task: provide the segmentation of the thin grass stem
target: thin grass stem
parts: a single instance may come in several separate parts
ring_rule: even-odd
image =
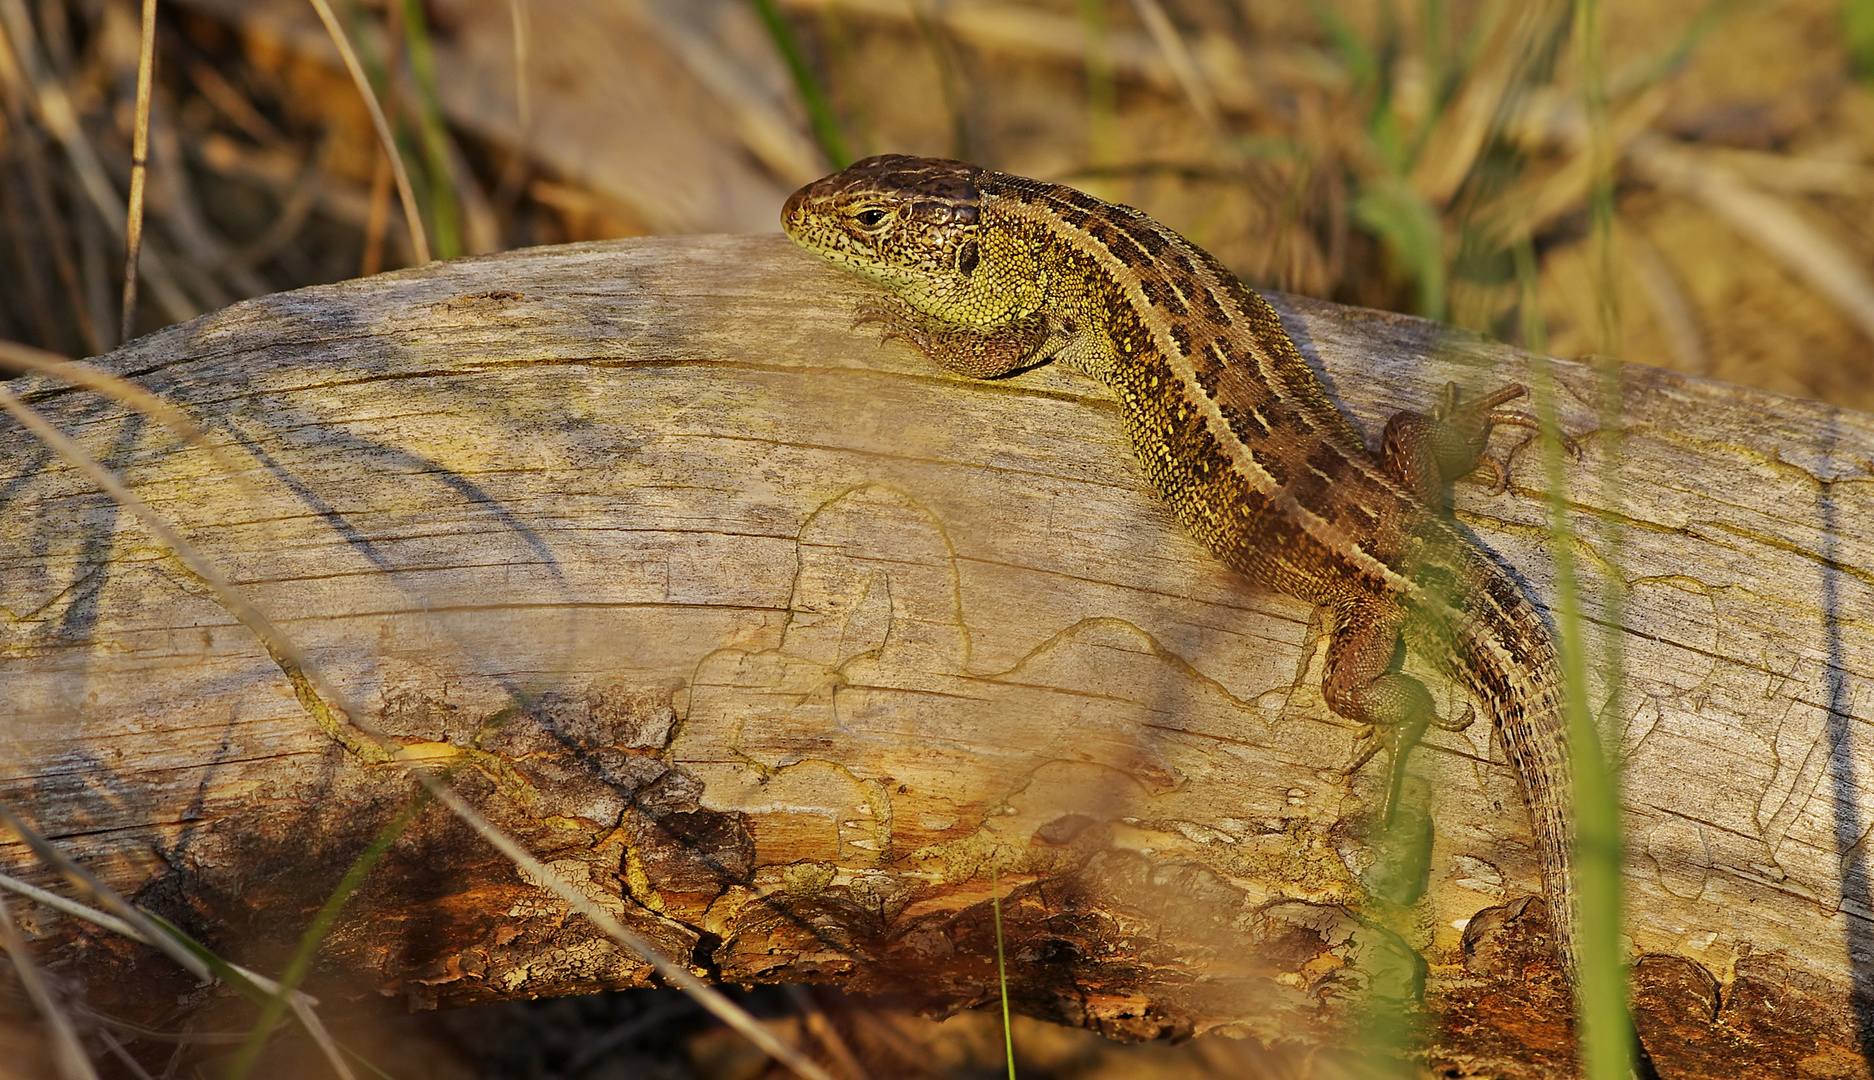
[[[870,1080],[870,1075],[808,987],[798,984],[786,984],[786,992],[790,1002],[801,1015],[806,1027],[850,1080]]]
[[[47,74],[30,19],[21,0],[0,0],[0,27],[4,27],[23,72],[23,83],[44,128],[60,143],[87,199],[108,230],[119,235],[127,231],[126,203],[119,198],[96,151],[83,130],[75,104],[65,88]],[[169,317],[182,322],[200,313],[153,249],[140,256],[139,271],[149,276],[153,291]],[[108,319],[98,328],[101,336],[109,325]]]
[[[1582,1062],[1587,1080],[1626,1080],[1633,1075],[1636,1039],[1627,999],[1627,968],[1621,945],[1624,903],[1621,874],[1624,857],[1617,772],[1610,750],[1617,736],[1614,730],[1601,730],[1584,697],[1578,709],[1571,707],[1570,745],[1574,755],[1577,881],[1580,892],[1582,969],[1578,1006]],[[1600,0],[1578,0],[1575,6],[1575,36],[1588,137],[1591,178],[1589,188],[1590,249],[1599,345],[1595,368],[1600,456],[1599,489],[1605,512],[1598,526],[1603,560],[1612,568],[1621,565],[1619,468],[1622,457],[1621,317],[1616,243],[1615,156],[1608,109]],[[1609,695],[1603,716],[1621,716],[1621,583],[1618,574],[1608,574],[1601,591],[1600,667]],[[1577,641],[1585,664],[1587,643],[1584,636]],[[1549,454],[1545,419],[1545,456]]]
[[[0,370],[29,371],[89,389],[153,419],[190,445],[204,452],[248,495],[255,494],[237,463],[208,438],[207,434],[167,401],[132,382],[87,364],[15,342],[0,341]]]
[[[142,940],[141,933],[128,923],[114,916],[5,874],[0,874],[0,889],[8,890],[39,904],[81,919],[94,925],[133,940]]]
[[[379,272],[382,268],[389,199],[392,183],[392,170],[387,156],[380,147],[374,167],[370,191],[363,247],[359,272],[361,277],[371,276]]]
[[[45,1020],[53,1035],[53,1055],[62,1080],[97,1080],[97,1075],[69,1019],[41,975],[19,930],[6,900],[0,896],[0,944],[11,960],[22,988]]]
[[[107,908],[134,930],[136,939],[157,948],[198,978],[207,981],[216,978],[215,961],[227,969],[228,983],[257,1001],[265,999],[266,992],[259,989],[260,984],[233,969],[205,948],[159,918],[135,906],[100,881],[89,871],[66,855],[22,819],[8,806],[0,805],[0,825],[10,829],[23,840],[46,865],[58,871],[70,882]],[[5,387],[0,387],[0,395],[6,395]]]
[[[191,973],[205,980],[220,980],[254,1002],[263,1004],[272,996],[286,995],[295,1013],[342,1080],[355,1080],[318,1017],[311,1011],[316,1002],[304,994],[280,988],[280,984],[227,961],[161,917],[134,906],[62,852],[5,806],[0,804],[0,823],[12,829],[42,860],[65,875],[67,879],[116,912],[120,922],[127,923],[132,937],[165,953]]]
[[[1228,136],[1216,98],[1190,50],[1158,0],[1132,0],[1135,9],[1199,120],[1213,140],[1220,146],[1226,145]]]
[[[369,112],[381,146],[390,163],[409,231],[416,262],[420,265],[432,261],[427,233],[423,225],[411,183],[386,116],[354,49],[327,0],[310,0],[339,51],[342,59]]]
[[[149,150],[149,132],[154,60],[156,0],[143,0],[132,150],[132,167],[126,218],[126,258],[122,296],[119,341],[129,341],[134,333],[137,303],[138,267],[142,244],[145,187]]]
[[[515,70],[515,90],[520,138],[516,142],[523,147],[532,126],[532,106],[529,73],[529,55],[530,51],[529,30],[531,20],[527,0],[510,0],[510,18]]]
[[[97,1038],[104,1043],[106,1050],[124,1066],[136,1080],[155,1080],[141,1064],[125,1050],[120,1041],[106,1028],[99,1026],[93,1030]]]
[[[1558,416],[1556,384],[1540,310],[1536,260],[1527,236],[1513,248],[1519,287],[1524,344],[1531,354],[1531,393],[1539,425],[1552,554],[1555,566],[1555,617],[1559,658],[1563,675],[1569,751],[1574,780],[1572,815],[1576,829],[1575,865],[1580,915],[1577,942],[1580,954],[1577,996],[1581,1060],[1588,1080],[1628,1080],[1632,1076],[1634,1036],[1626,1001],[1626,973],[1619,942],[1621,909],[1619,873],[1621,857],[1617,791],[1588,698],[1590,649],[1582,609],[1564,467],[1565,448]]]
[[[788,69],[796,90],[807,113],[811,129],[823,155],[836,170],[853,162],[839,121],[821,81],[810,65],[792,27],[773,0],[749,0]]]
[[[422,0],[403,0],[403,11],[406,54],[416,86],[415,100],[418,131],[424,154],[430,194],[430,204],[438,257],[448,259],[463,254],[463,236],[460,206],[446,128],[441,115],[433,50]]]
[[[143,931],[115,916],[5,874],[0,874],[0,888],[17,894],[40,905],[59,911],[135,941],[161,949],[161,935],[153,940],[148,938]],[[229,964],[230,968],[268,994],[274,993],[279,984],[268,978],[239,965]],[[169,1039],[176,1036],[113,1018],[110,1022],[141,1037]],[[188,1037],[195,1040],[234,1043],[246,1038],[243,1033],[212,1037],[197,1035]],[[307,1004],[317,1006],[317,999],[301,993]]]
[[[0,178],[0,213],[4,213],[4,228],[8,236],[25,294],[24,298],[40,345],[53,350],[60,348],[63,335],[52,306],[52,292],[40,272],[41,262],[28,240],[28,227],[21,212],[21,200],[16,177],[9,168]]]
[[[224,1080],[244,1080],[259,1057],[278,1022],[292,1005],[292,994],[308,974],[318,949],[352,896],[391,847],[430,800],[427,792],[420,790],[378,833],[350,867],[316,914],[301,937],[280,979],[280,987],[264,1006],[248,1038],[226,1070]]]
[[[1012,1040],[1012,1028],[1009,1003],[999,885],[999,871],[992,863],[992,910],[994,923],[1002,1024],[1005,1044],[1005,1057],[1009,1080],[1017,1080]]]
[[[41,231],[42,242],[50,253],[53,271],[64,291],[64,296],[80,339],[80,349],[96,354],[105,351],[104,335],[96,324],[83,297],[74,242],[63,215],[55,207],[44,161],[40,152],[43,142],[36,127],[19,122],[14,129],[15,143],[19,148],[25,188],[31,202],[31,212]],[[0,43],[0,57],[6,54],[4,43]],[[52,347],[52,339],[48,338],[46,345]],[[8,118],[18,120],[17,113]]]

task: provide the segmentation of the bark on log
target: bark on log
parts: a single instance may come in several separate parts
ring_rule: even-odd
[[[100,361],[181,405],[246,469],[240,485],[141,416],[42,379],[13,384],[206,551],[288,631],[346,697],[618,916],[714,980],[825,981],[953,1010],[996,997],[991,891],[1000,890],[1017,1009],[1129,1038],[1221,1031],[1287,1045],[1339,1042],[1373,993],[1374,957],[1424,953],[1435,1058],[1458,1075],[1551,1076],[1569,1073],[1568,1002],[1544,958],[1525,814],[1487,724],[1426,740],[1432,858],[1426,893],[1397,933],[1362,914],[1384,766],[1342,775],[1356,734],[1321,705],[1321,638],[1305,604],[1252,592],[1182,534],[1141,478],[1103,390],[1050,367],[992,384],[957,380],[851,322],[860,287],[774,236],[631,241],[517,252],[257,299],[136,342]],[[1619,433],[1597,429],[1595,375],[1561,363],[1563,419],[1585,450],[1569,473],[1571,543],[1590,599],[1619,584],[1626,678],[1617,702],[1597,684],[1593,704],[1621,740],[1636,1003],[1643,1038],[1664,1076],[1868,1076],[1852,1002],[1874,968],[1867,852],[1874,574],[1874,417],[1630,365]],[[412,794],[410,779],[328,715],[138,522],[16,428],[0,433],[0,795],[112,884],[249,966],[272,971],[353,859]],[[644,984],[648,971],[433,806],[393,848],[324,946],[316,988],[327,997],[390,994],[420,1007]],[[1424,321],[1278,296],[1293,333],[1367,432],[1454,379],[1476,391],[1529,376],[1516,350]],[[47,960],[104,1011],[153,1018],[178,994],[212,998],[148,951],[18,903]],[[1553,568],[1538,454],[1512,452],[1509,492],[1459,485],[1458,517],[1547,601]],[[0,869],[50,883],[22,845],[6,844]]]

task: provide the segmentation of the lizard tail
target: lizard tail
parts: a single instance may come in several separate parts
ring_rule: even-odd
[[[1499,603],[1487,605],[1489,615],[1473,621],[1461,649],[1471,655],[1455,674],[1490,713],[1498,739],[1514,771],[1528,815],[1559,962],[1570,987],[1575,985],[1579,966],[1579,915],[1574,870],[1575,829],[1572,814],[1573,788],[1561,670],[1549,628],[1531,604],[1519,595],[1503,604],[1516,587],[1499,568],[1488,570],[1504,579],[1488,590]]]

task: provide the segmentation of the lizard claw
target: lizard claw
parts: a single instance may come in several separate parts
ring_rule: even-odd
[[[875,324],[883,324],[880,345],[895,339],[906,341],[914,345],[919,344],[901,304],[892,299],[868,297],[857,304],[852,328],[856,329]]]
[[[1353,776],[1386,746],[1386,741],[1376,725],[1367,724],[1355,740],[1353,755],[1349,764],[1341,770],[1344,776]]]
[[[1502,461],[1480,456],[1477,467],[1491,472],[1490,495],[1500,495],[1507,491],[1509,484],[1508,462],[1521,450],[1541,437],[1542,425],[1539,418],[1526,411],[1501,408],[1502,404],[1528,393],[1523,385],[1511,383],[1486,396],[1472,401],[1463,400],[1455,384],[1448,385],[1434,415],[1445,422],[1465,424],[1485,438],[1497,427],[1517,427],[1531,432],[1530,438],[1510,450]],[[1558,432],[1560,444],[1571,460],[1579,461],[1582,453],[1579,443],[1565,432]]]

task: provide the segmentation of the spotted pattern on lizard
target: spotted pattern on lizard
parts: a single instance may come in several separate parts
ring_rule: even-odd
[[[1433,414],[1400,413],[1389,422],[1380,451],[1371,452],[1310,370],[1271,306],[1206,253],[1142,212],[1065,187],[948,160],[887,155],[863,161],[801,189],[785,204],[782,226],[804,247],[884,288],[868,314],[952,371],[989,379],[1053,359],[1104,384],[1118,397],[1125,426],[1143,470],[1185,526],[1225,564],[1260,585],[1321,606],[1331,635],[1323,690],[1331,710],[1378,733],[1355,767],[1383,742],[1406,747],[1429,725],[1460,728],[1469,718],[1441,718],[1426,687],[1396,666],[1401,638],[1467,691],[1492,719],[1528,809],[1563,973],[1574,981],[1577,919],[1571,860],[1570,779],[1559,666],[1548,626],[1506,570],[1467,539],[1441,510],[1446,483],[1475,469],[1493,426],[1530,422],[1499,407],[1523,392],[1515,385],[1467,402],[1452,387]]]

